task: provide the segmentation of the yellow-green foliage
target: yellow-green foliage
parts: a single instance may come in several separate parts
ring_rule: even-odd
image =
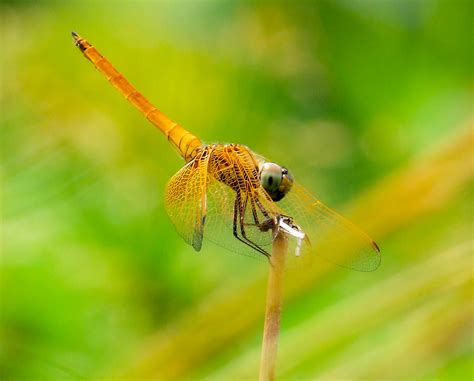
[[[277,375],[279,380],[426,380],[472,379],[472,190],[473,168],[471,32],[470,1],[366,1],[276,2],[117,2],[31,3],[3,2],[0,8],[1,63],[0,156],[1,195],[0,374],[1,380],[120,379],[236,380],[257,378],[265,302],[267,262],[230,254],[206,241],[199,256],[178,237],[165,213],[163,201],[165,183],[183,164],[167,142],[103,80],[72,44],[69,31],[76,30],[92,42],[161,110],[207,142],[239,142],[287,167],[299,181],[329,205],[342,212],[377,240],[384,255],[380,269],[373,273],[352,272],[316,259],[310,268],[290,268],[285,275],[285,294]]]

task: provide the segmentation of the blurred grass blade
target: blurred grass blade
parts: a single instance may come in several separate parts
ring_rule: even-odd
[[[229,285],[226,292],[211,297],[194,309],[187,312],[167,329],[150,338],[123,374],[130,377],[188,378],[191,372],[225,347],[230,342],[240,337],[261,321],[263,313],[265,282],[264,274],[250,284],[244,285],[239,284]],[[359,198],[349,209],[353,211],[349,217],[363,226],[380,242],[384,237],[449,202],[473,177],[472,154],[473,129],[469,128],[462,133],[447,139],[446,143],[411,165],[378,184]],[[297,269],[289,271],[286,286],[286,297],[291,298],[301,293],[334,267],[318,261],[318,265],[303,271]],[[387,212],[381,213],[380,205],[387,208]],[[282,351],[288,350],[283,343]]]

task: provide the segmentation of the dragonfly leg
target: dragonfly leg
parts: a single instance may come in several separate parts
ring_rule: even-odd
[[[251,200],[252,213],[256,226],[260,226],[260,224],[257,213],[255,206],[255,201],[252,197]]]
[[[233,228],[233,233],[234,237],[240,241],[253,249],[269,258],[270,256],[269,254],[251,241],[245,236],[245,231],[242,224],[243,220],[243,215],[242,210],[245,211],[246,208],[242,209],[241,201],[241,197],[240,192],[237,192],[236,199],[234,205]],[[238,221],[240,221],[240,226],[243,238],[239,237],[238,226]]]
[[[260,201],[256,197],[255,202],[264,216],[266,217],[266,220],[264,221],[260,224],[258,226],[262,232],[265,232],[271,229],[274,230],[274,237],[275,239],[276,232],[275,227],[278,227],[277,217],[271,217],[266,210]]]
[[[268,219],[268,215],[265,211],[264,215],[267,219],[262,223],[261,224],[258,217],[258,213],[255,205],[257,204],[258,200],[253,198],[250,198],[251,205],[252,209],[252,212],[254,223],[244,223],[245,226],[254,226],[258,227],[261,231],[265,232],[269,229],[264,227],[268,224],[268,222],[267,224]],[[258,209],[262,210],[260,207]]]
[[[245,213],[247,206],[248,196],[246,196],[244,201],[240,203],[240,214],[239,212],[240,229],[242,237],[253,247],[255,247],[259,252],[263,254],[268,258],[270,257],[270,254],[268,253],[258,245],[248,238],[246,234],[244,219],[245,217]]]
[[[262,231],[268,231],[270,227],[269,220],[273,221],[273,219],[271,219],[266,211],[258,200],[257,198],[251,198],[250,200],[252,209],[252,213],[254,221],[254,223],[244,223],[245,226],[256,226]],[[255,206],[257,204],[259,207],[259,209],[267,220],[263,221],[263,223],[260,223],[258,216],[257,210]]]
[[[258,198],[255,198],[255,202],[258,206],[263,215],[268,219],[270,219],[271,218],[266,210]]]

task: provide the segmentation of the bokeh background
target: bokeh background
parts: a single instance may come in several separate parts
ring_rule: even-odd
[[[167,142],[98,73],[73,46],[69,31],[75,30],[91,41],[147,96],[167,114],[207,142],[239,142],[290,168],[297,179],[327,204],[346,215],[372,235],[382,248],[383,263],[375,273],[360,273],[332,266],[321,259],[313,267],[287,270],[277,375],[279,380],[448,380],[472,378],[473,316],[473,231],[472,208],[473,160],[472,109],[473,1],[397,0],[328,0],[288,2],[207,1],[131,2],[52,2],[2,1],[1,11],[1,279],[0,378],[5,380],[122,379],[232,380],[257,379],[266,289],[267,263],[228,253],[207,242],[199,255],[176,234],[162,205],[166,181],[184,164]]]

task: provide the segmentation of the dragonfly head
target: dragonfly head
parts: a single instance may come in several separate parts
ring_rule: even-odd
[[[273,201],[278,201],[282,199],[285,195],[291,188],[293,184],[293,178],[287,169],[275,163],[270,162],[266,162],[261,166],[260,173],[260,181],[262,186],[267,192],[269,194]]]

